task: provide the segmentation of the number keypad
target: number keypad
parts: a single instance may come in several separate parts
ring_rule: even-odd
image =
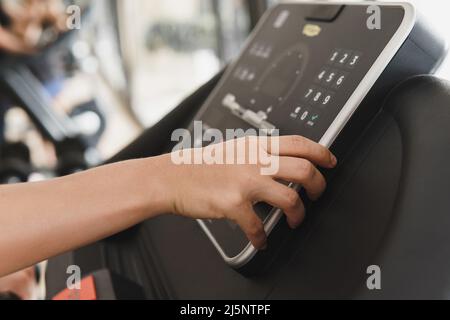
[[[362,53],[351,50],[337,48],[332,51],[325,65],[321,68],[313,79],[313,84],[303,93],[302,102],[302,107],[297,107],[291,115],[291,119],[298,121],[307,127],[314,127],[328,107],[333,104],[336,92],[345,86],[348,79],[351,74],[351,70],[357,67],[360,62],[362,57]]]

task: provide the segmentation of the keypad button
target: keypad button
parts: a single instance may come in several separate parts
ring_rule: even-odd
[[[350,51],[343,51],[337,60],[337,65],[342,66],[346,66],[349,62],[350,59],[352,55]]]
[[[306,122],[306,127],[311,127],[309,128],[315,127],[320,118],[320,115],[318,114],[311,114],[308,118]]]
[[[300,118],[300,120],[303,122],[307,120],[305,119],[307,119],[309,115],[309,111],[304,111],[306,112],[303,112]]]
[[[345,72],[340,72],[333,83],[332,87],[335,89],[337,89],[341,88],[347,79],[349,73]]]
[[[234,73],[234,77],[239,80],[245,82],[251,82],[255,80],[257,76],[256,72],[253,70],[249,68],[245,67],[238,67]]]
[[[321,101],[321,105],[322,107],[326,107],[332,103],[333,98],[334,94],[332,93],[327,93],[323,95],[323,99]]]
[[[254,44],[250,50],[250,54],[256,57],[265,59],[269,58],[273,50],[271,46],[265,44],[257,43],[255,44]]]
[[[335,81],[338,75],[338,71],[336,70],[331,70],[325,77],[323,83],[329,86],[333,84]]]
[[[319,90],[317,91],[313,94],[312,100],[311,98],[311,102],[315,104],[316,103],[320,102],[323,95],[323,92]]]
[[[361,53],[354,53],[349,60],[347,64],[347,67],[351,68],[355,68],[357,66],[361,59]]]
[[[341,54],[341,50],[339,49],[335,49],[330,56],[328,60],[329,65],[330,64],[333,64],[337,62]]]
[[[303,99],[305,102],[309,102],[314,96],[315,92],[315,88],[313,87],[309,87],[311,88],[308,88],[303,97]]]
[[[290,117],[293,119],[298,119],[301,115],[301,113],[303,109],[303,107],[299,106],[297,107],[296,107],[294,111],[290,114]]]
[[[318,83],[322,83],[325,79],[329,72],[329,69],[327,68],[323,68],[318,74],[315,79],[315,82]]]

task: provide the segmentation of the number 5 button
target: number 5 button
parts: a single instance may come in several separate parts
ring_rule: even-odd
[[[327,75],[326,75],[324,79],[324,83],[327,85],[331,85],[335,80],[338,74],[339,73],[335,70],[333,70]]]

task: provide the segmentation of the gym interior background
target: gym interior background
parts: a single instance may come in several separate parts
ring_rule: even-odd
[[[79,126],[88,133],[95,133],[104,123],[105,129],[95,146],[101,159],[106,159],[125,146],[145,128],[153,125],[173,108],[186,96],[216,73],[238,53],[251,29],[266,9],[278,1],[273,0],[185,0],[181,2],[174,0],[101,0],[91,1],[76,1],[89,9],[89,14],[82,18],[82,28],[65,47],[73,65],[67,66],[71,71],[64,80],[64,88],[59,98],[63,112],[79,115],[74,118]],[[25,114],[20,108],[12,108],[6,116],[6,136],[9,142],[24,140],[31,149],[33,167],[42,169],[34,175],[39,178],[54,166],[55,158],[48,144],[42,141]],[[413,0],[423,14],[433,18],[429,20],[442,30],[450,29],[450,21],[447,17],[450,5],[442,0],[436,7],[434,1],[424,0]],[[97,108],[102,115],[102,121],[92,113],[86,112],[82,114],[74,109],[88,101],[95,101]],[[450,64],[445,62],[438,75],[446,78],[450,77]]]

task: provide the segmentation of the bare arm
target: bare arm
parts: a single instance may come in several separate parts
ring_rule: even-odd
[[[139,160],[111,165],[67,177],[45,182],[0,187],[0,276],[28,266],[47,258],[101,239],[132,226],[146,219],[171,210],[166,205],[161,181],[158,181],[158,159],[154,159],[150,168],[147,161]],[[148,178],[143,179],[144,171]]]
[[[270,175],[261,175],[261,164],[175,165],[170,155],[115,164],[51,181],[0,187],[0,277],[59,254],[99,240],[126,229],[144,220],[166,213],[172,213],[193,218],[231,219],[241,227],[255,247],[260,249],[265,246],[266,238],[262,223],[252,208],[253,204],[262,201],[283,209],[292,228],[299,226],[304,216],[304,206],[297,193],[279,182],[281,180],[299,183],[305,188],[310,198],[314,200],[320,197],[326,186],[325,180],[314,164],[328,168],[336,166],[336,159],[328,150],[306,139],[299,137],[282,137],[280,141],[279,153],[272,155],[272,150],[268,149],[264,151],[279,162],[279,168]],[[214,146],[216,153],[224,152],[226,144]],[[212,151],[207,148],[189,151],[202,153]],[[246,146],[252,140],[241,139]]]

